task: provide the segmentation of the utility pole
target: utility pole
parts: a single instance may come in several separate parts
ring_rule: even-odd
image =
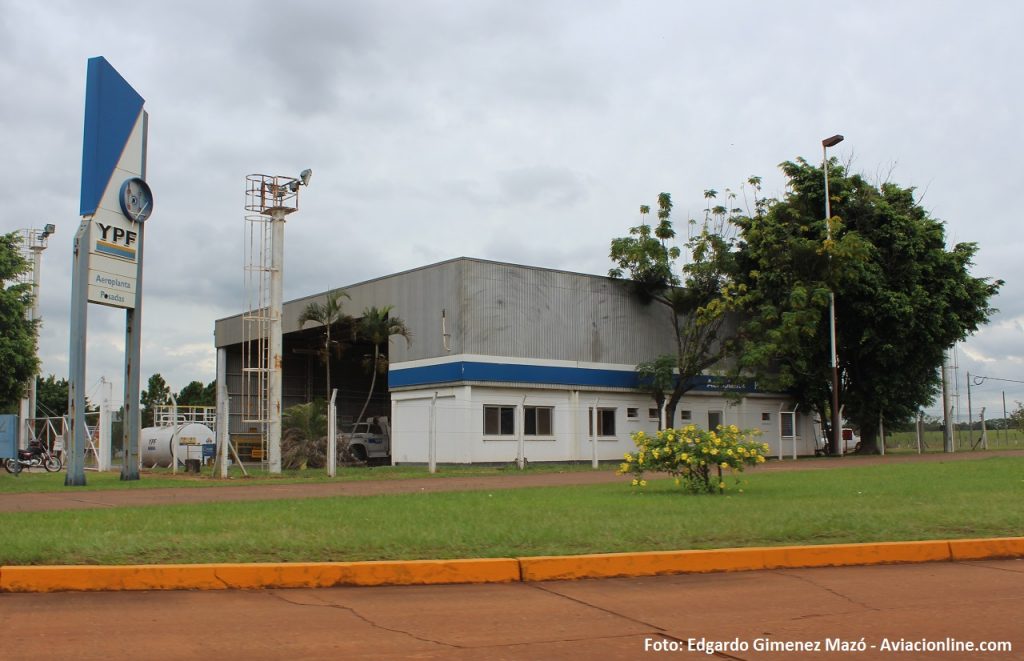
[[[954,453],[954,447],[952,429],[952,409],[949,373],[950,368],[947,351],[944,356],[942,368],[942,392],[944,441],[943,439],[944,452],[949,453]]]

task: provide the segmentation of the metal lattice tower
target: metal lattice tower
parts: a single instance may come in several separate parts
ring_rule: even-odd
[[[34,267],[32,251],[30,247],[32,244],[33,235],[37,233],[37,230],[27,229],[18,230],[20,237],[20,250],[21,256],[29,263],[29,268],[22,273],[16,276],[15,281],[20,284],[33,284]]]
[[[43,230],[33,229],[20,229],[20,252],[30,267],[16,278],[20,284],[31,284],[32,304],[26,314],[31,321],[39,321],[39,301],[41,258],[42,253],[47,247],[49,238],[55,231],[54,224],[47,224]],[[27,422],[37,415],[36,377],[32,377],[30,381],[27,395],[21,400],[19,408],[19,417],[21,421],[18,432],[18,440],[19,448],[26,447],[31,433],[31,425]]]
[[[282,340],[283,232],[285,217],[298,210],[298,189],[308,181],[311,172],[307,170],[298,178],[254,174],[246,176],[246,239],[245,272],[246,311],[243,315],[243,359],[242,420],[244,425],[258,427],[262,442],[262,461],[272,474],[280,472]]]
[[[246,300],[243,315],[242,378],[241,417],[244,429],[249,430],[255,425],[261,437],[263,456],[266,457],[266,426],[269,420],[267,407],[268,399],[267,391],[269,363],[269,295],[271,268],[272,238],[269,218],[258,214],[247,213],[245,217],[245,256],[244,271]],[[250,194],[247,189],[246,211],[249,209],[248,199]]]

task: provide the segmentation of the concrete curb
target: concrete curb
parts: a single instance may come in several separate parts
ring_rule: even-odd
[[[1024,558],[1024,537],[750,548],[487,559],[356,562],[95,566],[0,566],[0,592],[111,591],[144,590],[303,588],[345,586],[428,585],[562,580],[774,569],[1016,558]]]

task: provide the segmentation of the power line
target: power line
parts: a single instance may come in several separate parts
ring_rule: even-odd
[[[1024,381],[993,377],[974,375],[973,378],[974,385],[978,386],[984,384],[988,380],[1015,383],[1020,384],[1024,384]]]

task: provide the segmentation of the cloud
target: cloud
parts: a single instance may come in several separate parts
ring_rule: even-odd
[[[0,21],[0,124],[6,128],[0,174],[7,188],[0,231],[55,222],[59,229],[43,258],[43,372],[66,372],[71,246],[78,210],[86,59],[103,54],[146,99],[150,117],[149,178],[157,202],[146,235],[143,378],[158,370],[175,386],[212,379],[212,322],[243,309],[244,177],[251,173],[293,175],[310,166],[315,174],[286,230],[285,296],[292,298],[461,255],[600,274],[608,271],[608,242],[636,223],[639,204],[653,204],[659,191],[672,192],[678,221],[701,214],[704,188],[737,190],[748,175],[763,175],[765,194],[782,194],[776,163],[802,155],[819,159],[821,137],[839,132],[848,138],[835,152],[870,174],[895,162],[894,181],[919,187],[932,214],[946,222],[949,241],[977,241],[976,274],[1006,279],[992,324],[967,340],[963,365],[997,367],[1008,378],[1022,377],[1017,334],[1024,310],[1020,291],[1022,242],[1011,204],[1021,92],[1011,85],[1024,50],[1016,32],[1024,7],[1005,1],[980,12],[966,2],[887,5],[884,21],[872,6],[579,2],[354,1],[342,3],[249,1],[152,3],[104,2],[8,3]],[[89,374],[121,379],[124,312],[93,307],[90,313]],[[124,16],[145,29],[124,30]],[[829,25],[829,41],[813,40]]]

